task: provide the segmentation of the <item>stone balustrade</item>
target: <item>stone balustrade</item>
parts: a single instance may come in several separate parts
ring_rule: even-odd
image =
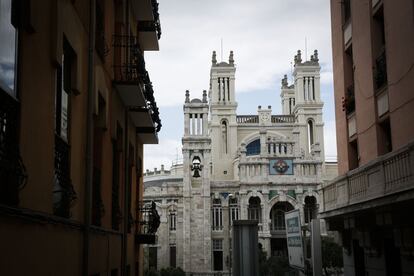
[[[257,115],[238,115],[237,117],[236,115],[236,120],[237,124],[242,125],[259,125],[259,116]],[[289,124],[295,123],[295,116],[293,115],[271,115],[270,120],[272,124],[291,123]]]
[[[339,177],[335,180],[322,188],[324,204],[324,212],[330,211],[354,204],[376,199],[395,194],[400,192],[414,189],[414,143],[412,143],[401,149],[385,155],[367,164],[344,175]]]
[[[251,182],[272,181],[276,181],[281,175],[274,175],[269,173],[269,160],[275,158],[272,156],[258,156],[256,157],[246,157],[241,160],[239,164],[239,177],[242,182]],[[299,177],[310,178],[321,177],[322,171],[322,162],[318,160],[309,160],[293,159],[293,174],[285,174],[284,177]]]

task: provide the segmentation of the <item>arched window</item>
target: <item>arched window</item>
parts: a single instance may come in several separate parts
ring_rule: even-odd
[[[261,222],[261,201],[259,197],[252,197],[249,199],[248,214],[248,219],[251,220],[257,220],[260,224]]]
[[[293,206],[290,203],[286,202],[277,202],[272,208],[270,213],[271,223],[271,231],[276,231],[285,230],[285,212],[292,210],[293,210]]]
[[[309,152],[311,151],[311,147],[314,143],[314,127],[313,122],[312,120],[308,120],[307,126],[308,134],[308,144]]]
[[[224,120],[221,122],[222,130],[222,152],[226,154],[227,154],[228,148],[227,135],[228,137],[227,122],[228,121]]]
[[[316,198],[313,196],[306,196],[305,199],[304,214],[305,212],[305,223],[310,223],[312,219],[316,218],[318,208]]]
[[[248,156],[252,155],[256,155],[260,154],[260,139],[257,139],[249,143],[246,147],[246,155]]]

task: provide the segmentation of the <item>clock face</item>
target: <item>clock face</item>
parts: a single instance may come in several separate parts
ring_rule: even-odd
[[[273,167],[277,172],[281,173],[285,173],[289,167],[287,163],[283,160],[278,160],[274,165]]]
[[[269,121],[270,117],[269,114],[265,113],[262,113],[260,116],[262,121]]]
[[[291,159],[273,159],[268,161],[270,161],[270,172],[268,172],[272,175],[293,175],[293,164]]]

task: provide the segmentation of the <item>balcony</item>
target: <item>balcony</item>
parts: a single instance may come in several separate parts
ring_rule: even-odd
[[[153,87],[148,73],[145,67],[145,61],[139,46],[138,38],[133,36],[122,36],[114,35],[113,44],[115,60],[113,68],[114,72],[114,85],[118,92],[124,105],[129,108],[131,119],[137,129],[137,133],[142,142],[146,144],[154,144],[158,143],[157,133],[161,127],[161,121],[159,117],[159,111],[155,101]]]
[[[161,27],[158,8],[159,3],[155,0],[142,0],[140,1],[133,1],[132,3],[133,7],[136,11],[137,16],[138,20],[139,42],[143,50],[159,50],[159,46],[158,41],[161,36]]]
[[[156,209],[155,202],[147,203],[142,202],[137,200],[137,226],[135,235],[137,244],[155,244],[156,240],[156,233],[160,224],[160,217]]]
[[[322,217],[329,217],[369,208],[374,208],[404,200],[414,198],[414,142],[401,149],[380,157],[364,166],[352,171],[338,178],[331,183],[322,188],[324,205]]]

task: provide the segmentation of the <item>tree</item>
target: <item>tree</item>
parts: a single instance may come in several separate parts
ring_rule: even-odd
[[[333,238],[329,237],[323,237],[322,240],[322,266],[324,271],[327,276],[331,275],[330,270],[334,270],[335,272],[342,269],[343,267],[343,262],[342,247],[336,243],[335,243]]]

